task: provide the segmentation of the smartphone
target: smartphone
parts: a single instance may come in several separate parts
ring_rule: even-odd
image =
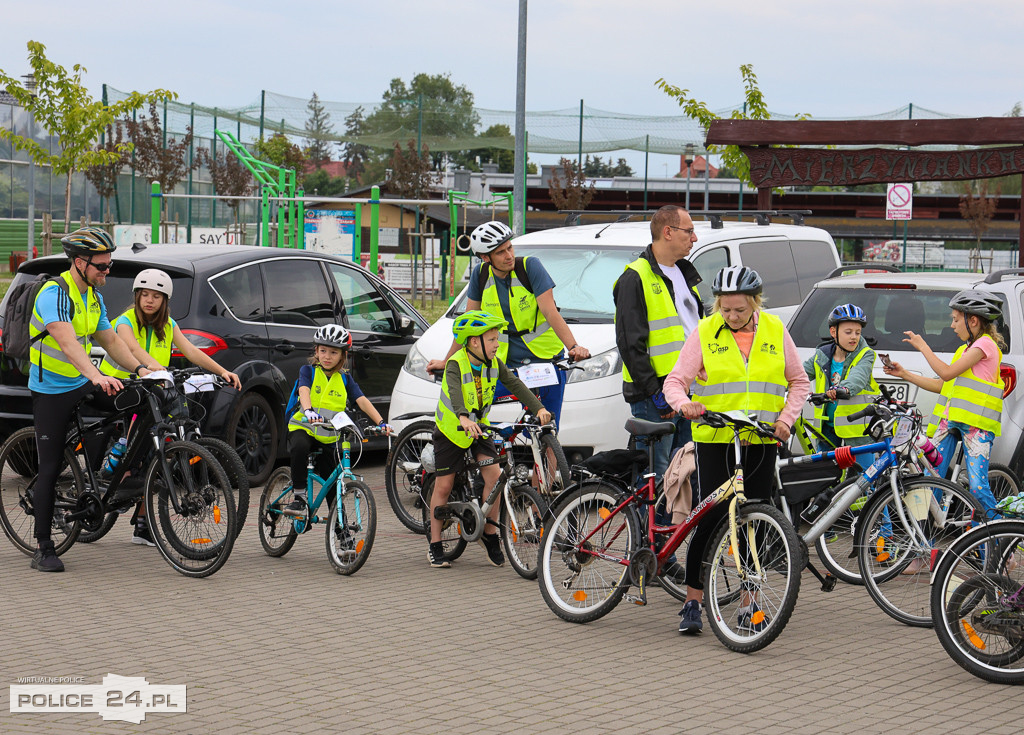
[[[878,353],[878,356],[881,360],[883,364],[886,368],[892,368],[893,364],[888,354],[882,353]]]

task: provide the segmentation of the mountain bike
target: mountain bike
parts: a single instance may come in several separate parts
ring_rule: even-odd
[[[57,555],[67,552],[82,530],[98,531],[108,514],[133,507],[142,499],[150,533],[164,559],[178,572],[189,577],[208,577],[220,569],[230,555],[235,537],[236,513],[233,490],[222,467],[209,450],[183,438],[183,426],[174,416],[182,407],[172,376],[165,372],[122,381],[124,388],[114,399],[116,414],[87,423],[81,411],[92,395],[85,396],[74,409],[57,486],[52,534]],[[34,552],[33,525],[33,490],[38,464],[34,428],[28,427],[12,434],[0,451],[0,522],[15,546],[30,556]],[[109,478],[98,477],[90,451],[92,437],[105,435],[110,426],[134,414],[136,423],[128,438],[127,450]],[[128,469],[146,464],[140,476],[125,482]]]
[[[930,600],[930,609],[938,639],[945,650],[956,663],[975,676],[995,683],[1024,684],[1024,566],[1019,560],[1024,549],[1024,518],[1007,518],[982,524],[959,538],[946,550],[934,571]]]
[[[709,622],[717,638],[732,651],[748,653],[767,647],[783,630],[796,603],[805,556],[793,526],[776,507],[760,502],[747,502],[744,494],[740,435],[749,431],[763,437],[773,436],[771,428],[738,411],[723,413],[706,411],[701,420],[717,428],[731,428],[734,435],[734,471],[730,478],[695,507],[681,524],[657,526],[654,517],[656,485],[654,472],[645,473],[643,486],[634,490],[591,477],[564,491],[544,528],[538,560],[540,592],[548,606],[561,619],[582,624],[599,619],[614,609],[623,598],[638,605],[647,605],[646,588],[705,515],[717,504],[728,502],[728,515],[711,534],[702,568]],[[630,418],[624,426],[632,436],[659,437],[677,430],[673,422],[652,422]],[[742,613],[756,603],[757,625],[751,625]],[[653,443],[648,446],[649,466],[653,466]],[[664,538],[659,550],[654,539]],[[646,525],[639,517],[647,515]]]
[[[294,496],[290,468],[284,467],[276,469],[268,479],[261,497],[258,522],[261,543],[266,553],[273,557],[282,557],[293,547],[299,535],[306,533],[316,524],[326,524],[325,544],[328,558],[337,573],[348,576],[355,573],[366,563],[374,542],[376,529],[376,507],[372,492],[359,475],[353,474],[351,454],[353,440],[360,443],[367,441],[350,421],[341,427],[324,422],[309,424],[315,436],[332,439],[340,436],[338,441],[318,447],[309,455],[306,496]],[[316,456],[325,451],[333,452],[337,465],[325,480],[315,472]],[[301,501],[302,509],[294,517],[283,512],[293,498]],[[365,436],[381,435],[385,432],[377,427],[365,427],[361,433]],[[325,499],[329,510],[326,516],[317,515]]]

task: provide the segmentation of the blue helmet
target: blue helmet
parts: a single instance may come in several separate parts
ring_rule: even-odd
[[[864,311],[859,306],[852,304],[845,304],[836,307],[829,316],[828,321],[828,326],[831,327],[843,322],[849,321],[856,322],[865,327],[867,319]]]

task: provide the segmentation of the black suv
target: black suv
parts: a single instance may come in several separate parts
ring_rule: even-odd
[[[102,293],[111,322],[131,304],[133,278],[144,268],[160,268],[173,278],[171,314],[190,341],[242,379],[242,393],[227,389],[204,395],[207,411],[203,430],[209,435],[223,437],[238,450],[255,485],[264,481],[285,449],[285,405],[301,365],[312,355],[312,335],[321,324],[343,323],[354,335],[348,366],[361,389],[382,414],[387,417],[391,393],[409,348],[429,326],[415,308],[375,276],[350,261],[324,253],[240,246],[138,244],[118,249]],[[0,441],[17,428],[32,424],[31,402],[26,376],[4,363],[0,375]],[[58,274],[69,267],[65,256],[50,256],[23,264],[12,284],[41,273]],[[103,352],[94,345],[93,362],[98,364]],[[174,364],[185,363],[179,354]],[[0,303],[0,331],[3,309]]]

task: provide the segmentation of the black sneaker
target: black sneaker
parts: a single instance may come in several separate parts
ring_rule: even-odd
[[[31,562],[31,568],[46,572],[60,572],[64,571],[64,565],[55,552],[52,540],[47,539],[39,542],[39,546],[36,551]]]
[[[142,526],[136,525],[133,535],[131,540],[133,544],[140,545],[144,545],[152,547],[156,546],[156,545],[151,536],[148,526],[144,525]]]
[[[500,541],[497,534],[485,534],[481,535],[479,542],[486,551],[489,563],[496,567],[504,566],[505,560],[501,547]]]
[[[450,562],[444,558],[443,542],[430,542],[428,549],[428,559],[432,568],[451,568]]]
[[[305,507],[305,503],[296,497],[291,503],[282,509],[282,514],[290,516],[300,516],[304,515]]]
[[[685,603],[683,608],[680,612],[681,619],[679,625],[679,632],[682,634],[697,634],[701,632],[703,625],[701,615],[701,604],[694,599]]]

